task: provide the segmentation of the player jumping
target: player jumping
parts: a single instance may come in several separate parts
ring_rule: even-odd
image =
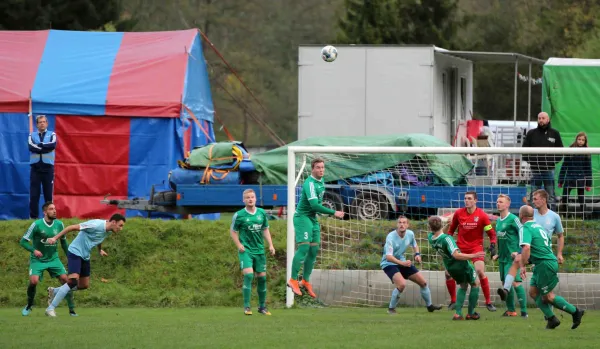
[[[452,320],[464,320],[462,313],[462,308],[466,297],[466,293],[470,284],[471,288],[469,295],[467,320],[477,320],[481,317],[475,310],[478,301],[479,293],[479,284],[476,276],[476,272],[471,260],[485,257],[485,252],[481,250],[471,254],[462,253],[456,245],[452,236],[442,233],[443,226],[441,218],[437,216],[429,217],[428,225],[431,231],[428,236],[428,240],[431,246],[442,256],[445,269],[456,282],[460,284],[460,288],[457,293],[457,301],[455,307],[455,314]]]
[[[344,218],[344,211],[336,211],[322,206],[323,197],[325,190],[325,186],[323,178],[325,171],[324,159],[316,158],[311,161],[311,176],[304,183],[302,187],[301,196],[296,209],[293,220],[296,241],[298,247],[293,259],[291,277],[287,284],[295,294],[301,296],[300,286],[303,286],[311,297],[317,298],[309,281],[316,259],[321,241],[320,230],[320,226],[316,216],[318,213],[322,214],[333,215],[338,218]],[[301,284],[298,281],[299,269],[304,264],[303,277]]]
[[[44,270],[48,272],[52,278],[56,277],[64,285],[67,281],[67,276],[65,268],[58,256],[57,245],[48,243],[47,239],[52,237],[64,229],[63,223],[57,219],[56,208],[54,204],[50,202],[46,202],[42,207],[44,217],[33,222],[20,241],[22,247],[30,252],[29,277],[29,284],[27,290],[27,305],[22,311],[22,316],[28,316],[32,310],[32,308],[35,298],[37,284],[43,277]],[[74,305],[72,292],[69,292],[66,297],[70,315],[77,316]],[[67,256],[69,246],[65,236],[60,239],[62,249]]]
[[[501,282],[505,282],[506,277],[513,263],[513,259],[518,253],[520,249],[519,244],[519,229],[523,226],[517,216],[509,212],[511,201],[509,196],[502,194],[497,197],[497,206],[500,216],[496,223],[496,230],[498,241],[498,254],[492,258],[499,261],[499,269]],[[518,274],[512,283],[514,290],[512,290],[505,295],[499,293],[500,297],[506,301],[507,309],[503,316],[513,317],[518,315],[515,310],[515,290],[519,303],[522,317],[527,318],[527,302],[525,289],[521,284],[522,280]]]
[[[266,306],[267,285],[266,270],[266,259],[263,238],[268,242],[271,255],[275,253],[269,229],[268,217],[263,209],[256,207],[256,195],[253,189],[246,189],[243,193],[243,200],[245,204],[245,208],[236,212],[233,217],[230,232],[233,241],[238,249],[238,256],[240,260],[240,265],[243,275],[243,285],[242,289],[244,304],[244,313],[247,315],[252,315],[250,304],[252,283],[255,272],[257,279],[257,290],[259,301],[258,313],[265,315],[271,315]]]
[[[477,207],[477,195],[473,190],[465,193],[464,199],[465,207],[457,210],[454,214],[448,231],[448,235],[453,236],[458,227],[458,234],[457,245],[463,253],[474,254],[484,250],[483,243],[483,237],[484,231],[488,235],[490,242],[489,251],[492,257],[496,254],[496,234],[492,226],[488,216],[483,210]],[[485,273],[485,254],[473,259],[474,266],[480,281],[482,290],[486,301],[486,306],[489,311],[496,311],[496,307],[492,304],[490,294],[489,281]],[[453,297],[456,287],[456,283],[446,274],[448,290],[451,296],[451,304],[454,299]]]
[[[77,236],[69,246],[67,255],[68,261],[68,282],[59,288],[49,289],[49,296],[52,300],[45,312],[47,316],[56,317],[55,309],[67,294],[71,291],[87,289],[89,286],[90,273],[91,269],[90,264],[90,254],[93,247],[97,246],[100,256],[107,256],[107,253],[102,249],[101,245],[105,238],[113,233],[116,233],[122,230],[126,220],[121,214],[113,214],[108,221],[97,219],[78,224],[68,226],[55,236],[47,240],[47,244],[54,245],[58,239],[70,232],[78,230],[79,232]]]
[[[526,263],[534,264],[532,277],[530,281],[530,287],[529,294],[535,301],[547,320],[547,329],[553,329],[559,326],[560,322],[554,314],[550,304],[572,315],[573,323],[571,328],[576,329],[581,323],[584,312],[568,302],[562,297],[554,294],[553,290],[559,282],[558,273],[558,261],[551,248],[550,238],[544,228],[533,220],[534,214],[533,208],[529,206],[522,206],[519,211],[519,217],[523,225],[520,232],[520,245],[522,248],[520,261],[521,273],[521,277],[525,279],[526,269]]]
[[[406,278],[420,286],[421,290],[421,295],[429,312],[442,309],[441,307],[432,304],[430,290],[424,277],[410,260],[406,260],[405,255],[406,250],[409,246],[413,249],[415,262],[421,263],[421,258],[418,246],[413,231],[408,229],[409,224],[408,219],[404,216],[400,216],[397,221],[397,228],[387,235],[382,259],[380,264],[383,270],[396,287],[393,291],[388,310],[388,314],[396,314],[396,307],[400,296],[406,286]]]

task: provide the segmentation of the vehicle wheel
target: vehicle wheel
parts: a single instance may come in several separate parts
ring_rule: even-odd
[[[363,192],[363,193],[358,194],[352,203],[351,212],[353,218],[361,220],[384,220],[388,218],[389,214],[389,208],[387,200],[384,196],[378,193]]]
[[[164,192],[159,192],[154,195],[153,200],[153,204],[158,205],[175,205],[176,203],[177,193],[174,191],[162,191]]]
[[[343,211],[343,203],[342,199],[340,195],[334,192],[329,191],[325,191],[322,204],[325,207],[331,209],[335,211]]]

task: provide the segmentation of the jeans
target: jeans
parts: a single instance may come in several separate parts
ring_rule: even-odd
[[[550,171],[536,172],[532,172],[531,185],[531,191],[530,200],[532,203],[533,197],[533,192],[539,189],[544,189],[548,194],[548,202],[555,202],[555,183],[554,170],[548,170]]]

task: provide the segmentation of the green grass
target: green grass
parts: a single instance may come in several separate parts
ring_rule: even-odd
[[[555,330],[544,330],[545,324],[540,311],[532,310],[529,319],[513,318],[502,318],[500,312],[492,313],[480,309],[482,317],[479,321],[452,321],[450,311],[429,313],[424,309],[398,309],[399,314],[394,316],[387,315],[385,309],[285,309],[272,311],[273,316],[244,316],[239,308],[163,309],[82,309],[78,318],[67,317],[65,307],[57,309],[59,317],[53,319],[45,317],[42,309],[37,309],[28,317],[21,317],[19,308],[0,309],[0,347],[4,349],[41,347],[50,348],[250,348],[258,347],[267,348],[388,348],[392,347],[409,348],[495,348],[507,346],[525,348],[561,349],[566,348],[598,348],[597,330],[600,325],[600,312],[586,312],[581,326],[575,330],[570,330],[571,320],[570,314],[560,317],[562,324]]]
[[[92,267],[91,290],[76,293],[76,305],[86,307],[170,307],[237,306],[242,302],[241,293],[242,280],[236,250],[229,236],[230,215],[218,221],[201,221],[195,220],[173,221],[130,219],[122,232],[107,239],[102,245],[110,256],[101,259],[95,250],[92,254]],[[324,242],[323,249],[338,250],[334,256],[322,250],[321,255],[326,257],[318,267],[336,269],[379,269],[382,246],[387,232],[394,228],[394,222],[387,221],[370,223],[338,220],[332,225],[322,219],[323,234],[330,237],[329,243],[337,242],[338,246],[329,246]],[[29,254],[17,244],[32,221],[0,221],[0,307],[19,307],[24,305],[28,276]],[[596,223],[569,222],[565,246],[566,263],[561,266],[561,271],[574,272],[598,270],[598,248],[600,244],[595,227]],[[273,257],[267,256],[268,278],[268,305],[275,308],[285,303],[286,220],[270,221],[272,234],[277,254]],[[411,227],[416,233],[423,254],[423,270],[440,270],[441,264],[426,242],[424,222],[412,221]],[[45,300],[45,287],[58,284],[47,275],[38,288],[37,305]],[[313,304],[307,296],[297,300],[299,304],[309,305]],[[61,249],[59,253],[64,264],[67,260]],[[361,239],[356,241],[357,231],[360,227]],[[65,225],[81,221],[66,220]],[[495,263],[489,263],[489,270],[493,270]],[[345,247],[343,252],[338,248],[342,243]],[[75,238],[73,234],[68,237],[69,241]]]

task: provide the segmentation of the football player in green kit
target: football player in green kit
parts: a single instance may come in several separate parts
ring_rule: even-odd
[[[243,192],[243,200],[246,206],[234,214],[230,230],[231,236],[238,250],[238,254],[240,261],[240,265],[243,275],[243,286],[242,290],[244,302],[244,311],[245,315],[252,315],[250,304],[252,283],[255,272],[257,279],[257,290],[259,301],[258,313],[265,315],[271,315],[266,306],[267,285],[266,278],[266,259],[263,239],[268,241],[270,254],[275,254],[269,229],[268,217],[266,213],[263,209],[256,207],[256,194],[252,189],[248,189]]]
[[[333,215],[338,218],[344,218],[344,211],[335,211],[322,205],[325,188],[323,177],[325,172],[325,167],[324,160],[320,158],[316,158],[311,161],[311,176],[307,178],[303,184],[300,199],[296,208],[293,220],[295,235],[295,239],[298,247],[293,259],[291,277],[287,284],[296,295],[303,295],[300,286],[304,287],[310,296],[314,298],[317,297],[310,282],[310,277],[315,263],[321,240],[320,226],[317,218],[317,214],[322,214]],[[303,274],[301,283],[298,282],[299,271],[302,265],[304,266]]]

